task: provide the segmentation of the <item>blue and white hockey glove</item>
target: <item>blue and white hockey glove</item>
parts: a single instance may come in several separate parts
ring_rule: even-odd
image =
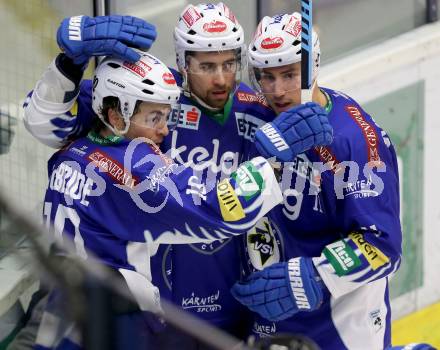
[[[288,162],[293,161],[297,155],[306,151],[314,146],[323,146],[331,144],[333,137],[333,130],[327,118],[327,114],[323,108],[314,102],[310,102],[293,107],[287,111],[283,112],[279,115],[271,122],[264,125],[257,130],[255,136],[255,144],[260,154],[266,158],[276,157],[279,161]]]
[[[78,65],[84,65],[93,56],[110,55],[130,61],[135,62],[140,59],[139,53],[135,52],[131,47],[149,49],[157,36],[155,26],[141,19],[130,16],[100,16],[96,17],[80,16],[65,18],[61,23],[57,33],[57,42],[59,46],[74,63]]]
[[[241,303],[268,320],[273,321],[280,321],[288,318],[300,311],[313,311],[320,307],[323,300],[323,284],[314,266],[311,258],[301,257],[291,259],[287,262],[276,263],[260,271],[255,272],[250,275],[245,282],[239,282],[235,283],[231,290],[232,295]]]

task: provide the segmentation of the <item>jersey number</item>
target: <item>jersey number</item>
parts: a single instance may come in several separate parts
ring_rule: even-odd
[[[76,211],[72,208],[70,208],[61,204],[58,204],[55,215],[54,224],[53,223],[55,240],[56,241],[62,242],[62,237],[64,230],[66,220],[69,220],[74,228],[75,231],[74,236],[74,242],[77,254],[82,258],[86,259],[87,255],[84,244],[84,241],[79,231],[80,219]],[[52,202],[44,202],[44,214],[46,218],[46,226],[49,231],[50,228],[50,222],[52,207]]]

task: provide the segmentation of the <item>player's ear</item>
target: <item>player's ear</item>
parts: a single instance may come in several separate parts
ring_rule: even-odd
[[[109,108],[108,111],[108,118],[110,125],[111,125],[117,130],[123,130],[125,125],[123,124],[125,124],[119,113],[114,109],[113,108]]]

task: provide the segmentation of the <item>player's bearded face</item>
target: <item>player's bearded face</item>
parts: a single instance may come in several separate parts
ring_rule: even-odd
[[[258,82],[263,93],[272,109],[278,114],[300,104],[301,100],[301,63],[295,63],[284,66],[260,69],[258,73]]]
[[[240,69],[240,65],[236,57],[235,50],[228,50],[220,52],[195,52],[187,57],[187,66],[186,70],[188,83],[190,91],[208,105],[214,108],[223,108],[227,101],[230,93],[235,89],[236,81],[236,76]]]

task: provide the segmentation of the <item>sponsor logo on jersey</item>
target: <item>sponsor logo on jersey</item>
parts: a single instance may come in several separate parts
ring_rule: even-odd
[[[266,337],[272,336],[273,334],[277,332],[276,325],[276,324],[272,322],[271,325],[260,324],[256,322],[255,321],[252,330],[252,332],[256,334],[261,338]]]
[[[336,174],[340,172],[340,171],[344,169],[340,164],[340,163],[336,158],[335,156],[329,148],[325,146],[319,146],[315,147],[314,146],[314,151],[318,154],[323,163],[328,164],[331,170]]]
[[[84,146],[86,145],[83,146],[79,148],[75,147],[72,147],[68,149],[69,151],[78,155],[82,157],[83,156],[85,156],[87,152],[86,151],[88,148],[88,146]]]
[[[234,172],[230,176],[237,182],[238,186],[234,192],[239,196],[243,196],[247,200],[249,200],[259,193],[260,193],[263,188],[264,182],[260,172],[256,169],[255,165],[250,162],[247,162],[242,165]]]
[[[165,83],[171,85],[176,84],[176,82],[172,73],[164,73],[162,76],[163,79]]]
[[[237,98],[240,102],[247,103],[258,103],[266,107],[268,107],[268,104],[264,96],[264,95],[259,94],[259,95],[249,93],[241,92],[237,92]]]
[[[265,124],[264,121],[249,114],[241,113],[236,112],[235,115],[237,124],[237,128],[238,134],[248,140],[254,141],[255,137],[255,133],[258,128]]]
[[[200,109],[196,107],[191,105],[187,105],[183,104],[181,107],[179,116],[178,125],[177,123],[178,128],[183,128],[193,130],[198,130],[201,114],[201,113]],[[175,112],[172,116],[172,122],[175,122],[176,114]]]
[[[133,176],[117,161],[112,158],[99,150],[89,154],[87,158],[104,171],[108,173],[111,178],[116,182],[127,187],[132,188],[139,183],[139,179]]]
[[[301,27],[301,21],[297,19],[293,16],[292,15],[289,22],[286,26],[284,30],[289,34],[295,37],[299,36],[300,33],[302,28]]]
[[[152,69],[149,65],[142,61],[138,61],[135,63],[131,63],[127,61],[124,61],[123,66],[125,67],[129,70],[141,77],[144,78],[148,72]]]
[[[234,190],[230,184],[229,179],[225,179],[217,184],[217,196],[222,216],[224,221],[237,221],[245,217],[245,214],[241,204]]]
[[[333,267],[335,271],[338,276],[342,276],[348,274],[356,268],[362,264],[360,260],[350,246],[349,246],[342,240],[335,242],[330,244],[326,246],[323,252],[327,259]]]
[[[380,331],[383,327],[384,323],[384,319],[383,317],[380,309],[377,309],[369,313],[370,321],[371,324],[373,329],[376,333]]]
[[[212,140],[212,148],[207,145],[207,147],[200,146],[194,147],[189,151],[185,143],[178,145],[178,141],[179,129],[173,131],[171,142],[171,156],[179,163],[198,171],[209,169],[209,173],[216,174],[221,173],[229,176],[232,172],[236,170],[239,164],[240,152],[225,151],[219,156],[220,141],[214,137]],[[185,155],[181,155],[187,151],[185,161],[184,159]]]
[[[311,307],[304,289],[303,286],[303,281],[301,277],[300,266],[300,258],[299,258],[289,260],[288,265],[288,271],[290,282],[291,289],[293,293],[298,309],[310,309]]]
[[[268,38],[264,38],[261,43],[261,48],[267,50],[271,50],[279,48],[284,42],[284,41],[281,37],[277,37],[271,38],[273,37],[266,37]]]
[[[220,297],[220,292],[218,289],[217,292],[211,295],[202,297],[196,296],[194,292],[192,292],[190,297],[185,298],[184,296],[182,299],[182,307],[185,311],[190,309],[196,312],[201,313],[216,312],[222,309],[221,305],[219,301]]]
[[[192,27],[193,24],[198,21],[201,17],[199,13],[197,11],[193,6],[190,6],[185,12],[182,16],[183,21],[184,21],[188,28]]]
[[[69,40],[77,41],[81,41],[82,40],[81,33],[81,21],[83,16],[74,16],[70,18],[69,23],[68,29],[69,33]]]
[[[221,33],[225,31],[227,27],[225,23],[220,21],[215,21],[215,20],[209,23],[205,23],[203,26],[203,30],[206,32],[211,33]]]
[[[268,123],[259,129],[270,139],[270,140],[275,147],[278,151],[283,151],[289,149],[289,147],[286,142],[270,123]]]
[[[367,122],[359,109],[355,106],[345,106],[346,109],[350,116],[358,125],[361,129],[368,147],[368,162],[374,162],[380,165],[380,159],[378,147],[378,137],[374,126]]]
[[[360,250],[367,260],[373,270],[375,270],[389,262],[389,258],[376,247],[375,247],[366,241],[363,234],[355,232],[348,235]]]
[[[374,197],[379,196],[379,192],[370,188],[373,183],[371,176],[367,179],[358,180],[355,182],[348,182],[346,187],[344,189],[343,187],[344,195],[345,197],[350,196],[354,197],[356,199]]]
[[[226,17],[235,24],[237,23],[236,17],[235,16],[229,8],[229,7],[224,4],[223,5],[224,13],[225,17]]]
[[[263,217],[252,230],[247,233],[247,250],[250,261],[253,267],[258,270],[261,270],[266,267],[280,261],[280,253],[278,244],[279,244],[277,240],[267,217]]]

